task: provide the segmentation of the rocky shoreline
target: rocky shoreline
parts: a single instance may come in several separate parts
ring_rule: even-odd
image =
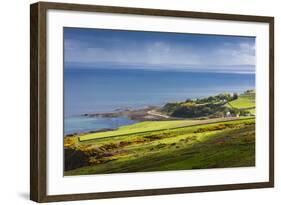
[[[146,108],[136,109],[130,109],[118,110],[114,112],[98,113],[86,113],[81,116],[94,117],[96,117],[111,118],[124,116],[129,118],[130,119],[138,121],[157,120],[164,120],[171,119],[171,117],[159,113],[159,111],[161,107],[159,106],[150,106]]]
[[[117,110],[114,112],[94,113],[88,113],[82,114],[82,116],[87,117],[97,117],[106,118],[123,117],[127,117],[132,120],[137,121],[135,122],[151,121],[158,120],[156,121],[177,119],[179,118],[174,118],[160,113],[159,110],[162,108],[159,106],[149,106],[149,107],[137,109],[129,109]],[[105,128],[106,129],[102,129],[85,132],[79,133],[74,133],[65,135],[65,137],[71,137],[77,135],[82,135],[99,132],[113,131],[117,129],[113,129]]]
[[[159,110],[163,107],[157,106],[149,106],[149,107],[137,109],[127,109],[117,110],[113,112],[97,113],[88,113],[82,114],[82,116],[87,117],[96,117],[107,118],[124,117],[128,117],[128,118],[137,122],[148,121],[157,121],[165,120],[178,119],[160,113]],[[80,133],[74,133],[66,135],[65,137],[69,137],[77,135],[81,135],[93,133],[110,131],[117,130],[115,129],[110,129],[107,128],[103,129],[96,130]]]

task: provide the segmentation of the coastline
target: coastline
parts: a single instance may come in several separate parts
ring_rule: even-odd
[[[109,118],[126,117],[136,122],[151,121],[155,121],[176,120],[180,120],[181,118],[172,117],[161,113],[158,111],[163,107],[161,106],[149,106],[145,108],[128,109],[112,111],[112,112],[89,113],[85,113],[79,116],[86,117],[92,117]],[[81,135],[100,132],[111,131],[117,130],[119,128],[104,128],[102,129],[94,130],[90,131],[77,133],[78,132],[67,134],[66,133],[65,137],[69,137],[77,135]]]
[[[68,176],[77,175],[121,173],[169,170],[216,168],[255,166],[255,90],[247,90],[240,95],[226,93],[199,99],[190,99],[180,102],[171,102],[167,103],[163,106],[149,106],[144,108],[116,110],[112,112],[90,113],[86,113],[78,116],[82,119],[91,120],[90,129],[94,128],[92,123],[98,123],[103,120],[113,122],[112,126],[92,131],[85,131],[64,136],[64,156],[65,162],[64,175]],[[120,118],[125,118],[131,120],[132,124],[117,123]]]
[[[255,96],[255,90],[247,90],[241,94],[238,101],[238,95],[235,96],[227,93],[214,96],[210,96],[205,98],[193,100],[187,100],[182,102],[178,102],[166,103],[165,106],[160,105],[156,106],[148,106],[144,108],[131,108],[117,109],[114,111],[108,112],[90,113],[86,113],[79,115],[80,117],[93,118],[101,118],[111,120],[115,118],[126,118],[134,122],[130,123],[132,124],[147,121],[160,121],[183,120],[194,120],[198,119],[202,120],[208,118],[208,119],[215,118],[222,118],[237,117],[241,114],[245,116],[254,116],[254,114],[248,111],[256,108],[252,103],[246,107],[242,107],[246,104],[250,102],[238,102],[242,105],[237,104],[237,102],[243,98],[248,98],[247,94],[248,95]],[[91,128],[85,131],[69,133],[64,135],[64,137],[71,137],[73,136],[91,134],[101,132],[113,131],[118,130],[120,126],[127,125],[122,123],[117,126],[94,129]],[[170,111],[171,109],[174,111],[176,106],[182,113],[176,115],[172,115]],[[207,115],[205,113],[201,114],[202,109],[205,112],[210,110],[209,104],[213,106],[211,108],[216,111]],[[189,113],[188,116],[183,115],[187,105],[188,111],[194,111],[194,115]],[[233,105],[229,103],[235,102],[236,101],[236,105],[232,106]],[[196,114],[200,112],[200,115]],[[215,98],[215,103],[213,102]]]
[[[161,113],[157,111],[163,107],[161,106],[149,106],[145,108],[127,109],[122,110],[118,110],[111,112],[92,113],[88,113],[82,114],[82,116],[93,117],[98,117],[109,118],[125,116],[129,118],[130,119],[138,121],[157,120],[173,119],[173,117],[169,117],[171,116],[161,114]]]

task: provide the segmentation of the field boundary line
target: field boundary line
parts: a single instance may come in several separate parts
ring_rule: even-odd
[[[250,118],[241,119],[237,118],[239,119],[223,120],[225,121],[210,122],[201,124],[197,124],[182,126],[178,127],[168,128],[156,130],[151,130],[139,132],[137,132],[125,134],[112,135],[98,138],[89,139],[81,140],[79,136],[78,138],[79,143],[80,142],[84,142],[96,140],[110,138],[118,137],[126,135],[128,136],[138,134],[143,134],[151,132],[164,131],[173,130],[183,128],[198,126],[203,125],[213,124],[217,123],[230,122],[234,121],[243,120],[255,119],[255,117],[248,117]]]

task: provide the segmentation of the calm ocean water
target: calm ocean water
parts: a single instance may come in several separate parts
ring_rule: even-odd
[[[241,93],[248,89],[255,89],[255,74],[223,73],[210,73],[198,72],[176,71],[164,71],[132,69],[81,69],[64,69],[64,113],[65,119],[64,130],[65,134],[76,132],[90,131],[105,128],[115,128],[120,126],[135,123],[127,118],[90,118],[78,116],[84,113],[107,112],[125,108],[139,108],[151,105],[162,105],[167,102],[180,101],[190,98],[200,98],[225,92],[234,92]]]

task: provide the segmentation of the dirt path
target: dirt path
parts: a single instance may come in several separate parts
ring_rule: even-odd
[[[159,113],[154,110],[150,110],[146,113],[150,115],[152,115],[158,117],[167,118],[165,119],[170,119],[171,117],[170,116]]]

